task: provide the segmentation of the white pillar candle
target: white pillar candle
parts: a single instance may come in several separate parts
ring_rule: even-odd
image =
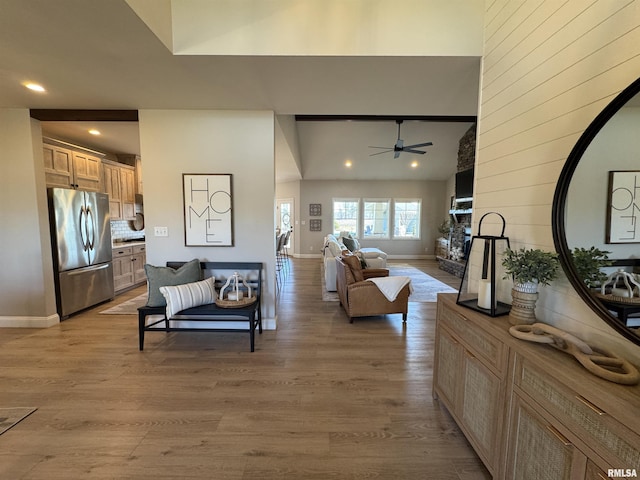
[[[243,296],[243,292],[241,291],[231,291],[233,292],[229,292],[227,296],[227,299],[231,301],[237,301],[242,300]]]
[[[482,279],[479,281],[478,300],[478,307],[486,309],[491,309],[491,284],[490,280],[486,279]]]
[[[631,297],[632,295],[627,288],[612,288],[611,293],[616,296],[623,297]]]

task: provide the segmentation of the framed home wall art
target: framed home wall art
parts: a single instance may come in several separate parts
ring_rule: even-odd
[[[185,223],[185,246],[233,246],[232,174],[183,174],[184,219]]]
[[[640,219],[640,171],[609,171],[609,180],[607,222],[607,237],[606,242],[610,244],[621,243],[640,243],[640,227],[638,223]]]

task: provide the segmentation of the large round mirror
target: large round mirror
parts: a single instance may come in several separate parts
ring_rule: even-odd
[[[623,280],[640,279],[635,273],[640,273],[640,77],[615,98],[588,127],[571,152],[561,173],[555,194],[553,206],[553,236],[563,269],[572,285],[587,304],[614,329],[640,346],[640,291],[633,294],[633,281],[626,287]],[[599,256],[584,258],[586,252],[607,252],[610,265],[598,265]],[[591,263],[603,274],[597,279],[585,273]]]

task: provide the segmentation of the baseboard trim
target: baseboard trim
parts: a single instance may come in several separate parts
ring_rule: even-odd
[[[0,328],[48,328],[61,322],[58,314],[54,314],[47,317],[37,317],[15,316],[0,316]]]

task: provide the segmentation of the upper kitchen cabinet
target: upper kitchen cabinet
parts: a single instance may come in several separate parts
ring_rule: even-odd
[[[101,167],[102,161],[101,154],[50,139],[45,139],[43,145],[44,168],[47,187],[57,187],[70,188],[97,192],[101,190]]]
[[[127,165],[134,167],[135,171],[135,194],[143,195],[142,176],[142,163],[140,155],[130,154],[118,154],[117,157],[119,161]]]
[[[135,168],[131,166],[107,160],[103,160],[104,192],[109,195],[110,203],[110,212],[112,220],[122,219],[127,220],[131,220],[135,219],[135,195],[136,191]]]

